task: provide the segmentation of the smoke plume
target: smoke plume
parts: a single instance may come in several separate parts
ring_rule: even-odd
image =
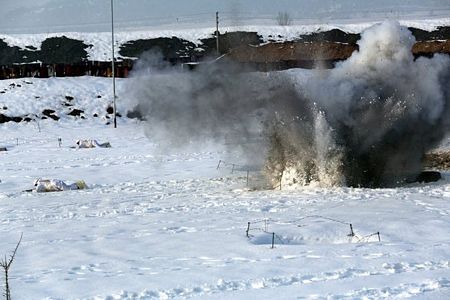
[[[424,153],[441,141],[449,128],[450,106],[450,59],[443,55],[414,59],[411,48],[415,41],[408,29],[392,21],[373,26],[364,32],[359,43],[359,51],[330,71],[315,72],[302,82],[295,82],[289,72],[272,72],[268,73],[248,72],[231,63],[221,62],[204,64],[191,72],[184,72],[160,64],[160,59],[151,58],[135,69],[133,82],[129,89],[135,105],[146,118],[149,137],[160,143],[164,149],[208,141],[243,149],[251,158],[263,153],[265,166],[261,166],[272,185],[299,185],[318,184],[324,186],[342,185],[372,187],[394,186],[414,180],[421,171],[421,163]]]
[[[421,170],[421,161],[425,152],[431,149],[442,139],[449,129],[449,105],[450,97],[449,72],[450,60],[447,56],[436,55],[431,59],[422,57],[415,60],[411,51],[415,39],[409,30],[395,22],[384,22],[365,31],[359,43],[359,52],[354,53],[349,59],[338,66],[323,78],[311,80],[308,84],[307,97],[317,103],[324,115],[329,128],[334,131],[332,144],[340,148],[343,175],[347,185],[376,187],[381,186],[394,186],[404,182],[413,181]]]

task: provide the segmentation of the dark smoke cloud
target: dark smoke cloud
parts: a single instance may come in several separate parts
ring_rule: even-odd
[[[148,135],[165,149],[207,141],[239,148],[254,157],[260,154],[264,156],[265,164],[263,169],[274,186],[282,182],[283,186],[318,184],[324,186],[344,185],[373,187],[384,186],[394,186],[414,179],[420,173],[422,156],[442,139],[449,128],[450,106],[449,70],[450,59],[442,55],[414,60],[411,49],[415,39],[408,30],[395,22],[385,22],[371,28],[364,32],[359,42],[360,50],[331,71],[321,72],[300,83],[293,80],[288,76],[289,72],[273,72],[267,73],[247,72],[230,63],[220,62],[205,64],[192,72],[185,72],[160,64],[161,60],[153,55],[134,72],[134,79],[129,91],[140,111],[147,119]]]
[[[272,119],[277,111],[289,107],[296,107],[298,96],[294,86],[280,73],[267,73],[247,72],[235,64],[225,61],[201,64],[193,71],[181,70],[179,66],[174,67],[164,64],[159,54],[151,53],[138,65],[132,76],[131,84],[127,87],[133,101],[132,105],[137,105],[140,112],[148,120],[146,128],[148,136],[159,143],[162,148],[167,149],[211,142],[218,144],[227,144],[234,148],[238,147],[248,153],[256,148],[259,155],[264,155],[260,148],[262,139],[261,134],[267,120]]]

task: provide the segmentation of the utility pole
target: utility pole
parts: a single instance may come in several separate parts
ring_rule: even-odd
[[[112,47],[112,71],[113,91],[113,104],[114,124],[114,128],[117,128],[116,111],[116,97],[115,76],[115,55],[114,42],[115,44],[114,35],[114,11],[113,4],[114,0],[111,0],[111,29],[112,37],[111,35]]]
[[[219,42],[219,13],[217,10],[216,15],[216,49],[218,57],[220,55]]]

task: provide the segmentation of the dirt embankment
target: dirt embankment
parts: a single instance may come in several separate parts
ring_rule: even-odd
[[[359,49],[357,42],[360,38],[360,34],[355,34],[347,33],[337,29],[329,30],[331,31],[314,33],[307,35],[303,35],[298,39],[294,41],[282,42],[272,42],[264,44],[253,45],[247,44],[231,49],[227,56],[230,60],[245,64],[252,64],[263,68],[268,69],[275,64],[280,68],[298,67],[298,63],[293,62],[304,62],[300,67],[315,67],[322,62],[322,66],[333,68],[335,62],[344,60],[350,57],[353,52]],[[440,27],[439,29],[429,32],[413,28],[410,28],[417,41],[414,45],[411,50],[415,57],[423,56],[430,57],[437,53],[441,53],[450,55],[450,28],[446,27]]]
[[[263,71],[280,70],[292,68],[314,68],[318,67],[325,68],[333,68],[336,62],[343,61],[350,57],[353,52],[359,49],[358,44],[346,44],[326,41],[320,42],[307,42],[297,41],[295,42],[269,43],[260,46],[246,45],[233,49],[225,56],[229,59],[252,69]],[[433,41],[417,42],[411,50],[415,57],[425,56],[430,57],[437,53],[447,54],[450,55],[450,40],[445,41]]]
[[[450,151],[438,151],[436,152],[431,152],[426,154],[423,161],[424,167],[428,169],[441,170],[450,170]]]
[[[412,49],[413,54],[417,56],[431,56],[435,53],[439,53],[450,54],[450,38],[449,40],[441,41],[422,41],[416,42]]]
[[[296,60],[343,60],[347,58],[358,48],[357,45],[336,43],[324,41],[325,42],[295,42],[273,43],[265,44],[261,46],[252,46],[246,45],[231,50],[229,56],[232,60],[240,62],[255,62],[259,63],[270,62]]]

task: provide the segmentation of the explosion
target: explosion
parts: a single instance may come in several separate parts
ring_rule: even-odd
[[[396,186],[414,180],[422,170],[422,160],[425,153],[440,142],[449,128],[450,74],[450,59],[446,56],[437,54],[432,58],[414,58],[411,49],[415,41],[411,31],[390,20],[366,30],[358,42],[359,48],[350,58],[329,71],[315,72],[304,82],[299,84],[284,72],[258,73],[245,72],[231,64],[210,64],[190,73],[184,73],[170,69],[162,70],[153,70],[147,66],[136,71],[132,93],[143,115],[147,116],[149,136],[160,141],[163,148],[187,144],[196,141],[212,141],[243,145],[249,157],[254,157],[253,153],[261,153],[261,147],[266,148],[263,169],[271,185],[300,186],[315,184],[322,186],[382,187]],[[260,136],[266,137],[258,143],[244,143]]]

